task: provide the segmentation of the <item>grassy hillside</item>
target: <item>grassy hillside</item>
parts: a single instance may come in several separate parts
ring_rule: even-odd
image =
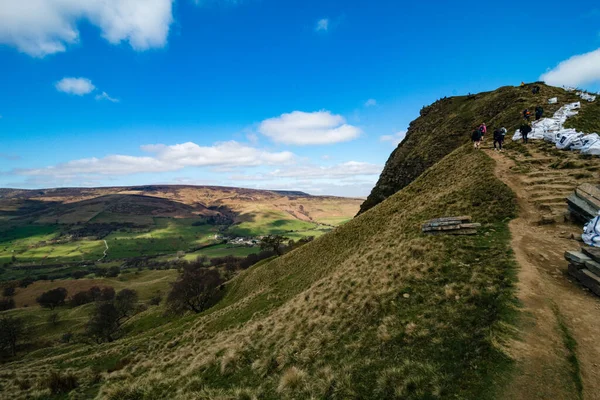
[[[494,91],[473,95],[444,98],[421,110],[421,116],[410,124],[406,137],[390,156],[378,182],[367,199],[361,206],[361,213],[371,208],[409,184],[429,168],[460,146],[469,142],[472,131],[485,121],[488,127],[488,140],[490,140],[494,128],[504,126],[512,133],[522,123],[522,112],[526,107],[533,111],[538,104],[545,109],[546,115],[550,115],[566,102],[579,101],[579,97],[562,89],[537,83],[541,89],[539,94],[535,95],[530,91],[533,84],[522,87],[503,87]],[[558,96],[558,104],[548,106],[547,99]],[[588,127],[592,133],[597,127]],[[580,119],[588,120],[584,114]]]
[[[421,176],[414,182],[374,208],[328,234],[280,258],[254,266],[230,282],[225,299],[199,317],[190,316],[153,329],[138,330],[117,342],[91,347],[79,344],[59,345],[0,367],[3,395],[13,398],[48,398],[48,390],[40,384],[52,369],[77,375],[80,386],[71,395],[75,398],[144,399],[253,399],[309,398],[330,399],[362,398],[411,399],[493,399],[494,389],[510,362],[499,349],[511,318],[514,302],[514,267],[508,243],[507,221],[516,213],[513,193],[493,176],[493,162],[485,155],[462,146]],[[485,225],[477,237],[423,236],[419,227],[425,219],[454,214],[468,214]]]

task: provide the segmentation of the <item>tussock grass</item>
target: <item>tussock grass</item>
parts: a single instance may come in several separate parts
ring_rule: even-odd
[[[311,398],[334,399],[384,398],[426,399],[445,398],[492,399],[494,381],[511,362],[501,351],[514,311],[514,264],[509,246],[508,220],[515,215],[516,205],[512,192],[493,175],[493,162],[484,154],[463,146],[420,176],[416,181],[374,208],[311,243],[274,260],[249,268],[229,283],[226,296],[218,305],[199,316],[191,315],[156,328],[151,328],[113,343],[90,347],[75,344],[0,367],[0,376],[10,370],[18,380],[41,374],[49,368],[87,371],[109,360],[129,359],[119,370],[103,369],[102,380],[82,379],[74,394],[93,393],[101,399],[192,399],[234,399],[238,398],[287,399]],[[424,236],[419,229],[422,222],[432,217],[468,214],[484,225],[478,235],[470,237]],[[3,385],[16,399],[25,398],[32,393],[3,380]]]

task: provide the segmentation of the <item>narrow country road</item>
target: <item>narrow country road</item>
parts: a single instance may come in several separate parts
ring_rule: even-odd
[[[101,261],[106,258],[108,250],[109,250],[109,247],[106,240],[103,240],[103,241],[105,245],[105,249],[103,253],[103,256],[97,261]]]

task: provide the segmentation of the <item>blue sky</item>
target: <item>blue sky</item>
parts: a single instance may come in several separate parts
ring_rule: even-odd
[[[441,97],[477,92],[539,79],[542,74],[551,84],[580,86],[592,90],[600,90],[600,9],[591,1],[579,1],[577,7],[565,7],[565,2],[547,1],[536,10],[536,3],[509,1],[487,4],[479,1],[406,3],[397,1],[153,0],[3,0],[0,7],[0,187],[35,188],[65,186],[93,186],[180,183],[304,190],[314,194],[366,196],[388,157],[421,107]]]

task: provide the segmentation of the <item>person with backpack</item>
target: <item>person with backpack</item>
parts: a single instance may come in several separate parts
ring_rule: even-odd
[[[480,128],[476,128],[472,133],[472,134],[471,138],[474,146],[474,149],[480,149],[481,141],[483,137],[483,135]]]
[[[528,108],[526,108],[523,112],[523,117],[526,121],[530,121],[531,114]]]
[[[506,128],[502,127],[503,128],[497,128],[494,132],[494,141],[493,143],[494,147],[494,151],[503,151],[502,148],[503,143],[507,132]],[[497,147],[498,144],[498,149]]]
[[[486,133],[487,133],[487,127],[485,123],[482,123],[478,128],[481,133],[482,140],[484,138]]]
[[[530,126],[529,122],[525,122],[527,123],[522,124],[520,128],[521,129],[519,129],[523,139],[523,143],[527,144],[528,142],[528,135],[532,130],[531,126]]]
[[[535,119],[536,121],[542,118],[544,110],[543,109],[541,106],[537,106],[535,109]]]

